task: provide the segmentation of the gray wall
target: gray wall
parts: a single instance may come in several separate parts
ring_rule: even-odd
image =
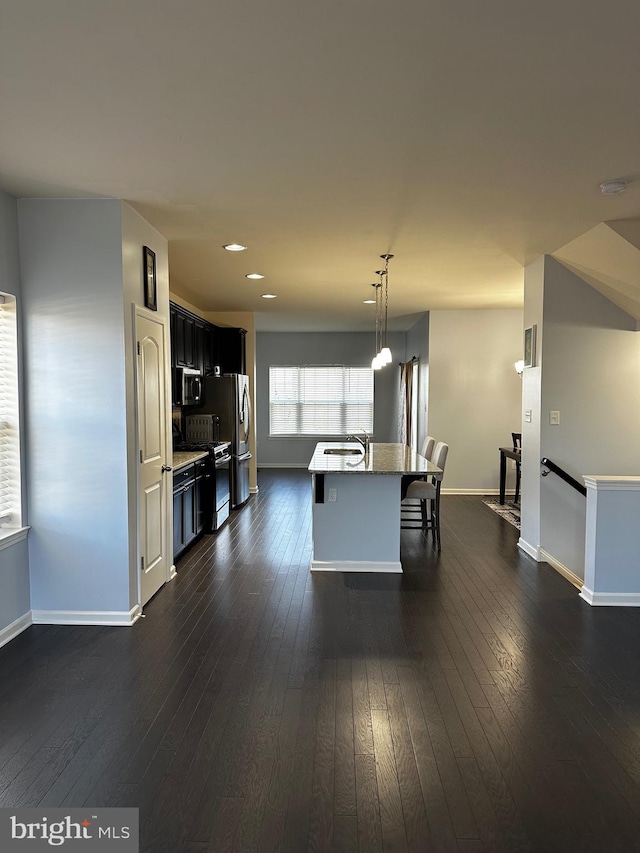
[[[28,496],[30,530],[31,604],[33,611],[129,612],[137,600],[136,554],[137,550],[134,372],[133,306],[143,304],[142,267],[142,243],[150,246],[157,255],[159,310],[168,316],[168,266],[166,241],[129,207],[116,200],[27,200],[18,202],[26,349],[25,355],[27,402],[26,440],[29,449]]]
[[[28,547],[27,540],[23,540],[0,550],[0,631],[30,611],[30,603]],[[22,312],[18,242],[17,201],[13,198],[0,190],[0,290],[14,295],[17,301],[19,325]],[[23,489],[23,519],[25,524],[24,493]],[[19,352],[19,369],[22,365],[21,351]],[[21,341],[20,325],[17,332]],[[22,469],[24,470],[24,452]]]
[[[256,338],[256,409],[258,465],[307,467],[318,439],[269,439],[269,414],[268,373],[270,365],[327,364],[369,365],[373,356],[373,333],[278,333],[258,332]],[[397,441],[397,427],[399,384],[399,362],[405,360],[405,333],[393,333],[388,337],[393,356],[393,363],[375,373],[374,440],[384,442]]]
[[[541,448],[540,425],[542,364],[545,360],[544,345],[543,310],[545,265],[546,257],[539,257],[525,268],[524,277],[525,288],[524,297],[524,328],[536,326],[536,356],[535,365],[522,371],[522,449],[521,473],[522,479],[521,502],[521,527],[520,546],[537,560],[540,540],[540,495],[541,483],[540,470]],[[531,420],[527,421],[524,414],[530,412]]]
[[[515,361],[522,357],[522,309],[484,309],[477,310],[431,311],[429,317],[429,379],[428,432],[436,438],[450,444],[442,490],[475,493],[496,492],[499,484],[499,446],[511,445],[511,433],[521,431],[521,381],[514,368]]]
[[[640,475],[640,443],[637,432],[640,421],[640,334],[635,331],[636,321],[555,260],[547,257],[545,263],[543,322],[544,330],[544,360],[542,366],[540,430],[541,453],[554,461],[581,482],[583,475]],[[556,476],[542,478],[540,500],[540,547],[579,577],[583,577],[586,506],[585,499]],[[560,425],[549,425],[549,411],[560,411]]]
[[[27,436],[30,463],[28,481],[32,609],[49,611],[129,611],[128,515],[122,255],[120,201],[24,200],[19,201],[21,254],[26,339],[26,381],[28,389]]]

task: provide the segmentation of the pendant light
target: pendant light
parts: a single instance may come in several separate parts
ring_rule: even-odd
[[[375,354],[371,363],[371,368],[378,371],[383,365],[380,356],[381,328],[382,320],[382,285],[380,281],[371,285],[375,288],[375,302],[376,306],[375,313]]]
[[[381,334],[381,341],[382,347],[378,353],[383,365],[391,363],[392,359],[391,351],[388,345],[387,333],[388,329],[388,270],[389,260],[395,257],[391,254],[387,253],[380,256],[385,262],[385,267],[381,274],[381,283],[384,276],[384,335]]]

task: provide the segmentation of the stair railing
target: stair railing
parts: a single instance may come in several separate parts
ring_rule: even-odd
[[[552,461],[546,457],[541,458],[541,464],[548,469],[541,472],[541,476],[546,477],[551,471],[570,485],[577,491],[586,497],[586,487],[581,484],[569,474]]]

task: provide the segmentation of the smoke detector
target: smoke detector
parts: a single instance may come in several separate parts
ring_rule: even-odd
[[[617,179],[606,181],[600,184],[600,190],[602,195],[615,195],[623,193],[627,188],[628,182],[624,179]]]

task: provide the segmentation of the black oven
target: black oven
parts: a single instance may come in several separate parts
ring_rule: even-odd
[[[206,507],[205,530],[214,532],[218,531],[229,517],[231,505],[230,500],[230,469],[231,465],[230,442],[214,441],[212,442],[185,442],[176,445],[176,450],[189,451],[208,451],[206,482],[207,482],[207,492],[201,496]]]

